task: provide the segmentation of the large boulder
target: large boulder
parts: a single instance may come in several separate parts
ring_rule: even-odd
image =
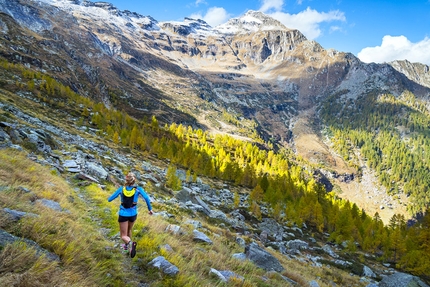
[[[269,271],[273,270],[279,272],[283,271],[284,269],[280,263],[275,257],[255,243],[251,243],[245,247],[245,251],[246,257],[259,267],[267,271]]]
[[[192,200],[191,194],[192,190],[186,187],[183,187],[175,196],[175,197],[179,202],[183,202],[185,203]]]
[[[289,249],[298,250],[303,250],[308,249],[309,244],[307,242],[297,239],[293,240],[291,240],[286,243],[286,245]]]
[[[428,287],[430,286],[423,282],[420,278],[409,274],[399,272],[393,274],[389,276],[384,277],[379,283],[379,287],[400,287],[398,286],[407,287]]]
[[[174,265],[168,261],[162,256],[159,256],[155,258],[150,262],[149,261],[149,265],[155,267],[159,269],[165,274],[171,276],[175,276],[178,272],[179,274],[179,269]]]
[[[98,178],[103,180],[107,179],[108,175],[108,173],[101,165],[91,162],[87,162],[86,166],[86,170],[87,168],[89,174],[94,176]]]
[[[197,230],[193,230],[193,234],[194,236],[193,240],[199,242],[210,244],[213,244],[212,240],[207,236],[203,233]]]

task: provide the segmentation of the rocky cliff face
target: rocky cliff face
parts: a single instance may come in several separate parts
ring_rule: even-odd
[[[419,63],[410,63],[409,61],[405,60],[403,61],[394,61],[390,63],[389,64],[398,71],[403,74],[407,76],[410,80],[415,82],[421,85],[426,87],[430,87],[430,66]]]

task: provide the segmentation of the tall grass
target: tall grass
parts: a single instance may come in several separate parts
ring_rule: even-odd
[[[59,286],[124,286],[124,281],[129,272],[121,266],[123,258],[119,252],[111,247],[112,243],[101,234],[97,216],[87,213],[92,204],[83,200],[73,188],[61,177],[51,173],[48,167],[42,166],[26,158],[25,154],[14,150],[0,150],[0,186],[8,187],[0,193],[0,203],[2,207],[37,214],[37,217],[30,216],[24,217],[17,223],[7,220],[7,216],[2,215],[6,220],[0,226],[14,235],[33,240],[50,252],[57,254],[61,258],[60,262],[49,262],[43,258],[31,260],[22,260],[21,256],[10,257],[10,254],[33,254],[31,258],[36,258],[33,248],[29,248],[19,244],[15,245],[8,245],[1,251],[2,263],[0,279],[12,284],[7,286],[34,286],[30,285],[20,285],[25,274],[25,280],[37,282],[47,276],[54,282],[60,282]],[[34,200],[43,198],[53,200],[60,204],[62,211],[56,211],[43,205]],[[20,276],[12,276],[11,269],[16,270],[24,270]],[[22,188],[25,188],[31,192],[25,192]],[[62,272],[57,272],[58,267]]]
[[[0,286],[137,286],[143,282],[155,287],[174,286],[239,286],[243,287],[256,286],[291,286],[281,276],[262,270],[249,261],[242,262],[231,257],[233,253],[243,252],[243,248],[238,246],[234,240],[237,235],[225,228],[219,227],[199,214],[184,213],[176,206],[153,202],[154,211],[167,210],[176,216],[168,220],[158,216],[148,216],[144,202],[140,201],[139,214],[133,232],[133,239],[138,243],[137,256],[133,259],[123,256],[116,247],[120,243],[117,216],[119,201],[107,202],[107,197],[116,190],[114,186],[108,184],[105,190],[95,184],[82,187],[75,183],[73,178],[64,179],[46,167],[29,160],[24,153],[14,150],[0,150],[0,206],[36,214],[37,217],[24,217],[17,223],[11,222],[4,213],[0,212],[0,227],[17,236],[31,239],[50,252],[57,254],[60,258],[59,262],[37,255],[35,249],[20,242],[7,245],[0,253]],[[360,286],[357,280],[342,271],[333,271],[326,267],[314,267],[309,263],[298,263],[276,252],[272,252],[286,269],[281,274],[296,281],[299,286],[307,286],[309,281],[321,277],[320,286],[328,286],[333,283]],[[170,277],[147,264],[160,254],[181,270],[177,276]],[[202,229],[213,241],[212,245],[193,242],[192,227],[183,223],[191,216],[202,223]],[[219,270],[231,270],[246,279],[235,279],[225,284],[209,273],[211,268]],[[41,198],[53,200],[61,205],[63,211],[55,211],[37,202]],[[177,236],[165,231],[169,224],[179,224],[184,233]],[[169,243],[173,252],[161,247]],[[100,229],[107,229],[107,234]],[[23,187],[31,192],[23,191]]]

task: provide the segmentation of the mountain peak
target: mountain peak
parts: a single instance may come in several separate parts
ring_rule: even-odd
[[[231,18],[228,22],[217,27],[216,29],[224,33],[244,33],[255,32],[261,30],[290,30],[277,20],[267,15],[260,11],[248,10],[245,14],[237,18]]]

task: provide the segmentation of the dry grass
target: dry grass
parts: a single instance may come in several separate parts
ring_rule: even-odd
[[[147,215],[145,203],[141,202],[139,207],[140,213],[134,227],[133,237],[138,243],[137,255],[133,260],[125,257],[113,246],[119,242],[113,242],[100,233],[100,227],[110,230],[109,237],[118,233],[117,213],[119,202],[107,203],[107,198],[116,188],[108,185],[106,191],[94,184],[78,189],[72,189],[73,180],[66,181],[53,173],[46,167],[41,166],[26,158],[24,153],[13,150],[0,150],[0,186],[6,187],[0,194],[0,205],[4,207],[38,214],[40,217],[26,217],[20,220],[19,224],[9,224],[4,214],[0,211],[1,227],[14,234],[34,240],[45,249],[56,254],[61,258],[61,262],[53,262],[44,257],[36,257],[34,248],[29,248],[22,243],[8,245],[0,254],[0,286],[24,286],[17,282],[35,282],[34,286],[44,286],[48,279],[57,286],[136,286],[141,282],[147,283],[151,286],[280,286],[291,286],[278,274],[270,273],[258,268],[250,261],[242,261],[232,258],[232,254],[245,251],[235,242],[236,234],[207,220],[198,214],[193,215],[192,219],[200,221],[203,226],[201,230],[213,241],[212,245],[193,242],[193,226],[183,224],[191,216],[182,212],[174,205],[165,205],[153,202],[154,211],[166,210],[176,216],[170,219]],[[285,269],[281,274],[297,282],[299,286],[307,286],[309,281],[318,279],[319,286],[330,286],[334,283],[342,285],[360,286],[356,278],[349,276],[346,272],[325,267],[317,268],[306,262],[300,263],[268,249],[281,263]],[[149,267],[148,262],[160,255],[179,268],[179,274],[172,278],[161,273],[158,269]],[[245,278],[244,280],[235,279],[227,283],[222,282],[210,273],[211,267],[220,270],[230,270]],[[60,212],[54,211],[34,201],[38,198],[50,199],[59,202],[64,211]],[[184,233],[176,235],[165,231],[169,224],[178,224]],[[173,252],[160,247],[166,244],[170,245]],[[24,187],[32,192],[26,193],[19,188]]]
[[[22,245],[7,245],[0,255],[4,258],[0,280],[11,284],[1,286],[39,286],[37,282],[44,282],[45,275],[53,282],[61,282],[57,286],[120,286],[126,274],[122,271],[120,256],[117,252],[113,252],[107,248],[111,244],[100,233],[97,226],[86,213],[87,204],[80,199],[64,179],[51,173],[47,167],[41,166],[26,158],[24,154],[14,150],[0,150],[0,186],[8,187],[0,195],[0,206],[36,214],[37,217],[28,216],[21,219],[17,224],[7,220],[2,224],[2,228],[15,235],[33,240],[48,251],[57,254],[60,258],[60,262],[48,262],[46,258],[36,258],[34,248],[28,248]],[[44,198],[58,202],[64,211],[55,211],[33,200],[37,198]],[[22,260],[21,256],[12,256],[8,254],[33,254],[30,258],[35,260]],[[35,285],[18,285],[25,280],[36,282]],[[23,271],[18,274],[11,274],[11,269]],[[26,188],[29,192],[22,191],[22,187]],[[56,269],[61,268],[61,273]]]

